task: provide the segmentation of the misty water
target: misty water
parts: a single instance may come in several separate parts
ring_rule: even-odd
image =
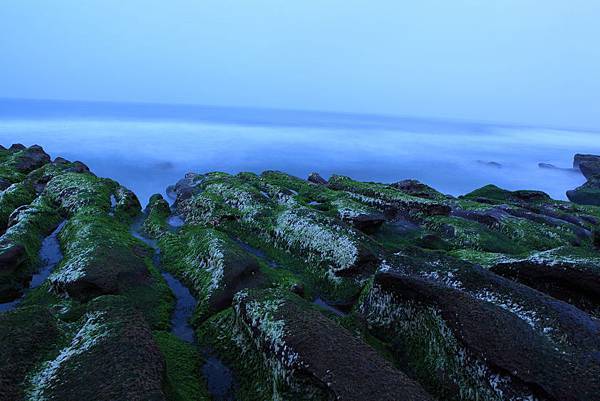
[[[85,162],[98,175],[113,178],[136,192],[144,205],[151,194],[161,192],[189,171],[201,172],[220,171],[228,172],[278,170],[302,177],[315,170],[325,177],[334,174],[348,175],[356,179],[389,182],[414,177],[445,193],[459,195],[490,183],[509,189],[539,189],[558,199],[565,199],[565,192],[582,184],[585,180],[579,173],[570,170],[574,153],[600,153],[599,133],[568,130],[435,120],[413,119],[363,115],[204,107],[72,102],[12,101],[0,101],[0,143],[5,146],[17,141],[26,145],[41,144],[50,155]],[[538,163],[548,163],[564,169],[546,169],[538,167]]]

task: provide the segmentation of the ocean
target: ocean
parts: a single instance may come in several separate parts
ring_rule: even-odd
[[[417,179],[445,193],[460,195],[487,184],[493,184],[510,190],[533,189],[545,191],[555,199],[566,199],[565,192],[586,182],[581,173],[570,169],[574,153],[600,154],[600,133],[572,130],[458,121],[319,112],[173,105],[2,99],[0,103],[0,144],[7,146],[13,143],[40,144],[51,156],[83,161],[98,175],[113,178],[136,192],[144,205],[153,193],[164,193],[167,186],[174,183],[188,171],[199,172],[222,171],[230,173],[245,171],[259,173],[265,170],[280,170],[303,178],[315,170],[326,178],[332,174],[340,174],[367,181],[393,182],[409,178]],[[537,163],[555,164],[556,169],[540,168]]]

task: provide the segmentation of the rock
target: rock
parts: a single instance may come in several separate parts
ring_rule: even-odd
[[[224,234],[214,229],[195,228],[187,230],[179,235],[165,235],[160,242],[163,254],[163,263],[166,269],[188,285],[193,294],[198,298],[198,305],[196,314],[201,321],[230,306],[234,296],[237,292],[245,288],[252,288],[263,284],[263,278],[256,259]]]
[[[13,152],[16,151],[25,150],[26,148],[27,147],[22,144],[18,144],[12,144],[9,148],[8,150]]]
[[[41,363],[49,352],[53,351],[61,335],[54,317],[46,308],[36,306],[20,308],[11,312],[0,313],[0,400],[19,400],[24,399],[27,374]]]
[[[171,196],[175,198],[179,202],[189,199],[190,197],[199,192],[198,186],[205,177],[202,175],[191,172],[188,172],[183,179],[179,180],[174,186],[167,187],[167,193]]]
[[[526,318],[519,317],[518,305],[494,303],[494,295],[481,294],[481,299],[466,291],[424,278],[413,276],[388,268],[376,274],[372,289],[359,308],[377,337],[395,345],[395,352],[403,357],[415,371],[418,377],[430,384],[440,399],[460,399],[456,394],[469,394],[469,399],[525,399],[529,397],[552,400],[586,400],[599,399],[600,384],[597,380],[600,366],[597,355],[597,334],[588,338],[588,342],[595,343],[595,348],[572,353],[562,351],[544,334],[532,329]],[[598,323],[586,317],[594,332],[599,332]]]
[[[538,163],[538,167],[543,169],[554,170],[562,171],[567,172],[577,172],[580,170],[573,168],[565,168],[556,166],[552,164],[546,163]]]
[[[409,195],[397,189],[385,184],[359,182],[343,176],[334,175],[330,178],[328,187],[338,191],[347,191],[360,201],[378,209],[391,218],[400,214],[414,215],[414,214],[437,215],[448,215],[452,209],[443,201],[436,201]]]
[[[410,195],[422,198],[431,199],[442,199],[444,195],[427,185],[420,182],[420,181],[412,179],[407,179],[391,184],[391,186],[404,192]]]
[[[133,239],[125,240],[129,235],[125,228],[117,224],[108,216],[96,215],[74,215],[62,231],[61,236],[69,244],[65,249],[64,259],[59,269],[50,276],[49,280],[54,291],[60,293],[65,293],[78,300],[85,302],[101,295],[114,294],[122,294],[132,287],[150,283],[150,277],[144,259],[136,254]]]
[[[600,206],[600,176],[592,176],[586,183],[579,187],[573,190],[567,191],[566,194],[569,200],[575,203],[586,205]]]
[[[275,393],[289,394],[291,400],[294,393],[306,396],[313,393],[313,399],[329,399],[354,401],[417,400],[428,400],[432,399],[420,386],[376,353],[372,348],[343,328],[339,326],[311,307],[307,302],[292,294],[281,291],[252,291],[239,294],[236,300],[235,310],[239,317],[242,331],[250,336],[248,344],[260,344],[260,351],[274,368],[272,372],[275,378]]]
[[[18,171],[22,172],[27,173],[41,167],[45,164],[50,162],[50,158],[39,145],[34,145],[28,148],[23,149],[16,159],[15,167]]]
[[[114,194],[116,202],[114,206],[114,212],[116,213],[121,212],[130,217],[135,217],[140,213],[141,209],[141,205],[136,195],[130,190],[124,187],[119,185],[116,190]]]
[[[163,383],[165,376],[165,361],[153,337],[150,329],[141,314],[130,307],[124,300],[114,297],[104,297],[93,301],[88,307],[81,324],[72,338],[54,360],[44,366],[32,379],[33,386],[28,390],[33,399],[42,399],[68,401],[92,400],[105,401],[121,400],[156,401],[166,400],[163,390]]]
[[[600,228],[598,228],[593,231],[593,245],[598,249],[600,249]]]
[[[0,251],[0,270],[3,274],[10,273],[14,272],[24,261],[26,256],[25,251],[25,247],[20,244],[2,244]]]
[[[13,184],[8,180],[1,177],[0,178],[0,191],[3,191],[9,187],[9,186]]]
[[[540,163],[542,162],[538,163],[538,167],[540,168],[547,169],[559,169],[558,167],[552,164],[546,163]]]
[[[68,172],[85,173],[85,172],[89,173],[90,171],[89,167],[83,163],[79,161],[76,161],[71,164],[72,165],[65,170]]]
[[[591,179],[594,177],[598,178],[599,176],[600,178],[600,161],[595,161],[597,162],[584,162],[580,163],[579,167],[582,173],[587,179]]]
[[[21,218],[30,207],[29,205],[22,205],[17,208],[9,215],[7,224],[7,228],[9,228],[17,224]]]
[[[477,163],[484,165],[489,167],[498,168],[498,169],[503,167],[502,164],[499,163],[494,161],[489,161],[477,160]]]
[[[301,297],[304,297],[304,286],[300,283],[295,283],[290,286],[290,291],[295,294]]]
[[[505,190],[493,185],[487,185],[460,197],[462,199],[469,199],[477,202],[493,204],[502,203],[518,203],[516,204],[527,203],[544,202],[552,200],[549,195],[541,191],[522,190],[512,191]]]
[[[581,163],[588,162],[600,162],[600,156],[588,154],[575,154],[573,164],[573,168],[578,169],[579,169]]]
[[[381,213],[374,213],[370,214],[360,214],[356,216],[351,219],[353,227],[363,232],[368,234],[372,234],[377,231],[386,220],[384,215]]]
[[[310,173],[307,180],[315,184],[322,185],[327,185],[328,183],[319,173],[313,172],[314,173]]]
[[[596,258],[577,257],[577,252],[560,249],[550,251],[535,253],[529,257],[523,259],[515,258],[501,261],[493,265],[490,270],[495,273],[519,282],[548,294],[555,298],[563,300],[595,316],[600,317],[600,260]]]

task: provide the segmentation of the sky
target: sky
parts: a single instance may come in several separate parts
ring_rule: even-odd
[[[600,0],[316,0],[288,1],[276,0],[4,0],[0,2],[0,97],[151,102],[337,111],[446,118],[600,129]]]

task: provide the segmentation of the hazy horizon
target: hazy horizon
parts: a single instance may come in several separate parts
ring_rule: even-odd
[[[262,0],[234,5],[214,0],[199,2],[180,0],[167,3],[133,0],[125,3],[115,0],[82,2],[59,0],[50,3],[26,0],[0,4],[0,51],[6,61],[0,69],[0,97],[81,101],[135,102],[318,111],[461,120],[600,130],[600,73],[600,50],[595,42],[600,33],[600,4],[582,0],[537,2],[533,0],[511,0],[481,3],[471,0],[428,0],[411,5],[388,0],[369,2],[334,0],[324,3],[313,0],[283,6],[274,0]]]

